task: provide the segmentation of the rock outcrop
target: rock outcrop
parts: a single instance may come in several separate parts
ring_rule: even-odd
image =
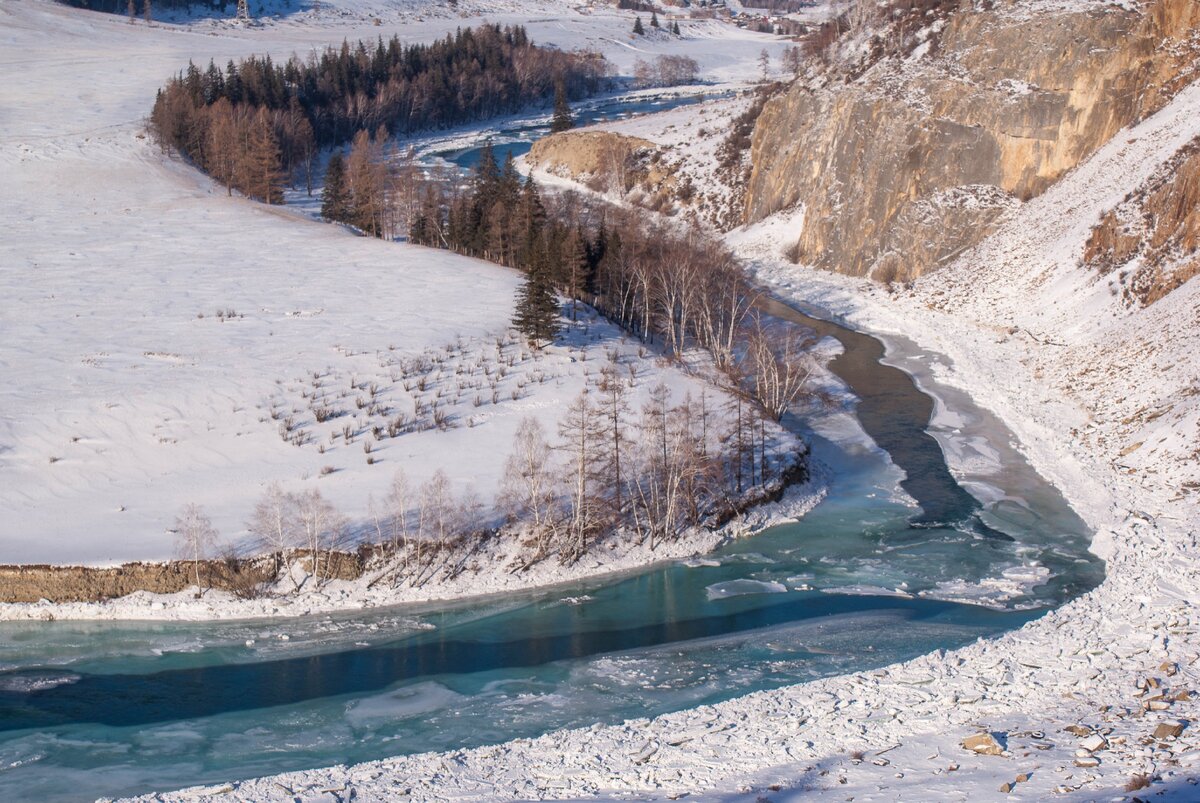
[[[1191,278],[1200,274],[1200,137],[1196,137],[1160,168],[1147,182],[1132,191],[1122,204],[1106,213],[1092,232],[1084,249],[1084,263],[1104,274],[1115,272],[1125,303],[1147,305],[1159,300]]]
[[[640,189],[644,193],[669,198],[673,193],[677,182],[662,162],[662,152],[657,144],[645,139],[609,131],[569,131],[548,136],[535,142],[527,158],[529,164],[548,173],[582,183],[595,191],[622,197],[627,193]]]
[[[755,129],[745,211],[747,223],[802,203],[806,210],[794,253],[799,261],[844,273],[887,280],[912,278],[937,267],[987,235],[1004,209],[1038,195],[1122,129],[1161,108],[1181,88],[1195,78],[1200,42],[1200,3],[1195,0],[1152,0],[1136,10],[1088,1],[1054,4],[1008,0],[985,11],[964,7],[925,27],[919,47],[882,58],[863,72],[833,66],[813,80],[799,81],[766,105]]]

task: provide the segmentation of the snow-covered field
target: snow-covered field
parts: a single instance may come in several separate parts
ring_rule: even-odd
[[[481,19],[467,2],[454,15],[440,2],[328,2],[246,27],[207,17],[186,25],[130,23],[120,16],[78,11],[46,1],[0,3],[5,58],[0,86],[0,169],[6,202],[1,210],[0,362],[6,380],[0,416],[0,563],[103,563],[170,557],[174,548],[168,529],[184,503],[201,504],[227,541],[238,541],[255,500],[272,480],[292,490],[315,486],[361,525],[370,495],[380,496],[399,465],[416,485],[442,467],[459,493],[470,487],[489,500],[519,420],[530,413],[545,419],[547,431],[606,353],[616,348],[644,391],[662,377],[682,396],[700,386],[600,325],[578,330],[571,341],[537,358],[506,337],[518,275],[511,271],[437,251],[377,242],[304,219],[299,211],[232,199],[189,166],[163,155],[142,133],[142,121],[163,81],[192,59],[202,64],[267,51],[281,58],[348,38],[399,35],[408,40],[427,39]],[[488,21],[527,23],[535,42],[604,49],[623,70],[640,54],[684,49],[703,63],[706,79],[729,80],[771,39],[711,23],[686,24],[687,37],[630,39],[631,15],[547,2],[488,5]],[[434,363],[423,403],[438,401],[456,426],[382,439],[369,435],[338,436],[347,424],[358,430],[387,426],[382,412],[370,416],[358,404],[376,386],[382,411],[409,414],[419,390],[404,387],[415,362]],[[342,416],[316,423],[313,392]],[[280,432],[288,419],[311,440],[294,446]],[[502,365],[507,375],[484,377],[484,368]]]

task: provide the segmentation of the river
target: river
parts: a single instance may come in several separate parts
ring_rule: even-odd
[[[1010,448],[1011,434],[961,396],[953,398],[957,440],[991,456],[993,466],[976,477],[952,476],[928,427],[934,403],[904,372],[880,362],[884,349],[878,340],[780,305],[767,311],[839,341],[843,352],[830,365],[857,396],[856,415],[875,445],[844,426],[828,428],[793,419],[812,441],[815,458],[832,471],[830,496],[805,519],[732,544],[702,561],[668,562],[626,576],[450,605],[419,605],[297,620],[208,623],[8,623],[0,626],[0,799],[81,800],[415,752],[475,746],[570,727],[664,713],[756,691],[890,663],[1012,629],[1100,581],[1102,565],[1086,551],[1090,535],[1061,498]],[[1003,609],[920,597],[940,590],[952,598],[1001,594]]]

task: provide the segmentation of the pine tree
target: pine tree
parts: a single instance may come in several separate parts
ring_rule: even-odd
[[[475,168],[475,187],[477,192],[491,192],[500,178],[500,169],[495,157],[494,146],[489,138],[481,151],[479,160]]]
[[[569,130],[574,127],[574,123],[566,93],[564,84],[561,80],[555,83],[555,106],[550,129],[551,133],[557,133]]]
[[[652,10],[652,14],[650,22],[650,26],[656,29],[660,28],[660,24],[656,14],[656,11]]]
[[[520,227],[517,256],[517,266],[526,271],[531,271],[537,262],[544,259],[544,248],[542,240],[542,233],[546,218],[546,212],[533,178],[528,176],[522,189],[518,210],[518,223]]]
[[[681,31],[677,21],[673,21],[671,32],[677,36],[681,36]]]
[[[560,312],[558,300],[547,272],[543,264],[538,263],[533,266],[519,292],[513,322],[514,326],[538,349],[553,341],[559,330],[559,320]]]
[[[633,29],[633,33],[640,36],[645,34],[645,30],[642,23],[640,16],[635,18],[635,23]]]
[[[563,261],[561,268],[561,277],[571,301],[571,321],[577,320],[578,301],[583,295],[589,284],[590,276],[587,239],[579,226],[568,234],[562,253]]]
[[[344,222],[348,214],[348,201],[345,174],[344,158],[340,152],[335,152],[330,158],[326,173],[322,196],[321,214],[326,220]]]

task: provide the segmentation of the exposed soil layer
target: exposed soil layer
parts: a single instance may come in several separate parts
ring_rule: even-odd
[[[0,603],[35,602],[44,599],[54,602],[78,602],[107,600],[140,591],[164,594],[177,593],[195,585],[197,567],[203,586],[249,596],[258,588],[276,577],[276,562],[273,555],[246,559],[221,559],[201,561],[198,567],[190,561],[173,561],[168,563],[138,562],[103,568],[75,566],[31,565],[0,565]],[[328,578],[350,580],[361,577],[365,563],[365,556],[361,553],[334,553],[328,564]]]
[[[246,558],[223,558],[200,561],[198,567],[193,561],[151,562],[134,562],[115,567],[97,567],[42,565],[0,565],[0,603],[35,603],[42,600],[58,603],[105,601],[140,592],[163,594],[178,593],[196,585],[197,568],[203,587],[227,591],[244,598],[256,597],[281,577],[280,570],[287,563],[279,553]],[[808,482],[811,477],[807,448],[794,455],[777,480],[742,498],[741,502],[717,513],[709,523],[710,529],[717,529],[741,514],[759,505],[779,501],[788,487]],[[391,545],[364,544],[355,552],[321,553],[320,574],[328,580],[358,580],[371,567],[379,569],[392,551]],[[290,557],[291,561],[299,560],[307,570],[310,566],[310,552],[298,549]],[[440,545],[441,550],[453,553],[468,543],[462,538]],[[497,537],[495,531],[489,531],[480,538]]]

